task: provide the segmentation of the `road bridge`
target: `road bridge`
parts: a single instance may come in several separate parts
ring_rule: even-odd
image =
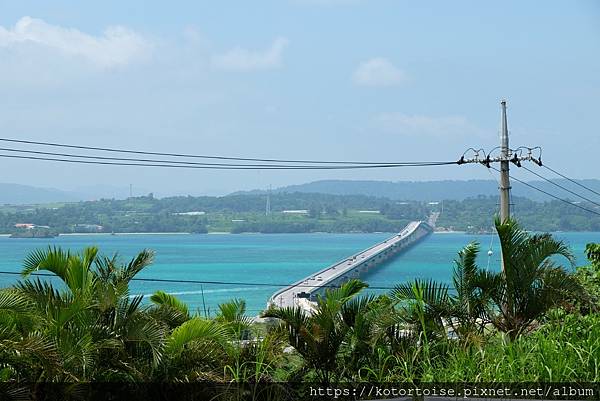
[[[327,288],[337,286],[353,278],[359,278],[395,255],[413,245],[434,231],[431,225],[423,221],[412,221],[397,234],[371,247],[349,257],[339,261],[293,284],[278,291],[270,297],[267,306],[287,307],[298,306],[309,309],[311,301],[315,301],[318,294],[323,294]]]

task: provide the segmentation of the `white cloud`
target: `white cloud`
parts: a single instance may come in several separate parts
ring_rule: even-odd
[[[277,37],[266,51],[253,51],[238,47],[232,49],[225,53],[213,56],[212,61],[213,66],[220,69],[238,71],[244,71],[261,70],[277,68],[282,65],[282,60],[283,52],[289,43],[288,39],[284,37]]]
[[[397,85],[405,82],[407,78],[405,73],[401,70],[393,65],[390,61],[384,58],[378,57],[361,63],[354,72],[353,79],[356,84],[371,86],[388,86]]]
[[[399,135],[414,136],[443,137],[459,137],[472,135],[476,136],[480,135],[481,131],[462,116],[453,116],[435,117],[420,115],[409,115],[397,112],[382,113],[375,117],[376,125],[386,132]]]
[[[72,28],[67,28],[56,25],[49,24],[42,20],[26,16],[20,19],[11,30],[0,26],[0,48],[7,48],[20,46],[35,45],[57,51],[63,54],[80,57],[100,67],[108,68],[126,65],[147,55],[151,47],[150,43],[138,33],[122,26],[110,26],[99,36],[94,36]]]

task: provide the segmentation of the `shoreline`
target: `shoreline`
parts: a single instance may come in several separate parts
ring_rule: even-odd
[[[66,233],[60,233],[59,236],[112,236],[133,235],[192,235],[191,233],[183,232],[125,232],[123,233]]]
[[[320,234],[338,235],[342,234],[347,235],[360,234],[358,235],[373,234],[386,234],[393,235],[397,233],[393,232],[300,232],[302,233],[294,232],[267,233],[253,232],[234,233],[219,231],[205,233],[171,232],[135,232],[113,233],[62,233],[52,238],[63,237],[69,237],[80,236],[84,237],[123,236],[156,236],[163,235],[167,236],[188,235],[229,235],[233,236],[252,235],[263,235],[267,236],[272,235]],[[432,234],[450,235],[455,234],[482,235],[487,236],[495,234],[493,233],[470,233],[466,231],[434,231]],[[568,233],[596,233],[592,231],[568,231]],[[0,234],[0,238],[9,238],[11,234]],[[549,234],[559,234],[564,233],[567,231],[554,231]],[[17,238],[20,239],[44,239],[42,238]]]

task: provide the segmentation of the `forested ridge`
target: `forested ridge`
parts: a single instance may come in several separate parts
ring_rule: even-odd
[[[361,195],[339,195],[308,193],[272,193],[270,197],[270,214],[266,210],[267,194],[232,195],[221,197],[201,197],[183,196],[158,199],[151,195],[129,198],[124,200],[106,199],[85,202],[14,206],[6,205],[0,208],[0,233],[13,233],[24,228],[15,228],[16,224],[33,224],[37,226],[47,226],[56,233],[95,232],[185,232],[193,233],[222,232],[240,233],[245,232],[279,233],[310,232],[391,232],[399,230],[409,221],[424,219],[433,211],[442,212],[437,223],[439,229],[475,232],[490,231],[489,217],[498,211],[498,198],[494,196],[482,196],[461,200],[448,200],[436,202],[414,201],[397,201],[386,198]],[[537,202],[529,199],[514,197],[512,201],[512,212],[528,229],[543,231],[600,231],[600,216],[567,203],[558,201]],[[595,212],[598,208],[594,204],[578,204]]]

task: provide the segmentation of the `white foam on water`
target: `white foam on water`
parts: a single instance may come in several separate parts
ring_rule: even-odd
[[[188,291],[184,291],[166,292],[167,294],[172,295],[198,295],[204,293],[204,294],[215,293],[235,292],[250,291],[254,291],[263,290],[263,288],[257,287],[241,287],[237,288],[217,289],[212,289],[201,291],[203,290]],[[153,292],[148,294],[135,294],[128,296],[131,298],[141,295],[145,297],[149,297],[153,295]]]

